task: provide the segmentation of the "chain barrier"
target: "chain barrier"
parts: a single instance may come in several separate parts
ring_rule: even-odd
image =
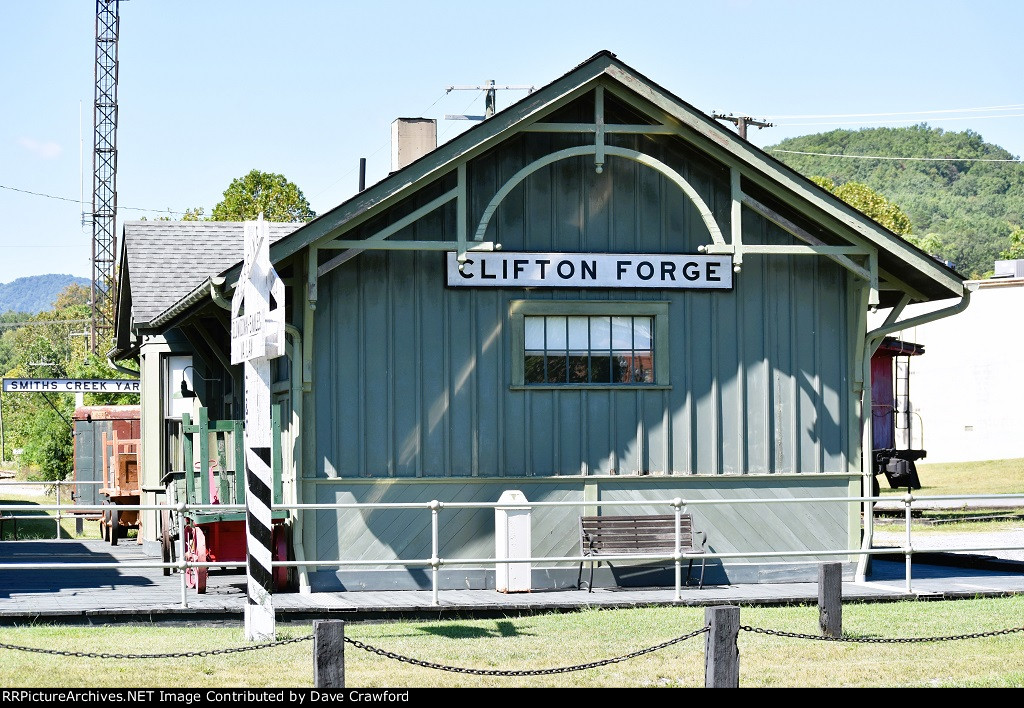
[[[445,665],[409,657],[379,648],[346,636],[344,642],[371,653],[400,662],[437,670],[474,675],[516,677],[549,675],[573,672],[610,665],[655,652],[711,631],[708,625],[694,631],[659,644],[616,657],[575,665],[545,669],[515,670],[480,669]],[[255,651],[312,640],[313,634],[249,646],[210,650],[138,654],[104,653],[56,650],[0,643],[0,649],[58,656],[107,659],[162,659],[191,658],[224,655]],[[1024,632],[1024,627],[1020,627],[961,635],[895,638],[873,637],[833,637],[791,632],[742,625],[738,628],[743,631],[771,636],[819,641],[872,644],[889,643],[923,643],[962,640],[992,637]]]
[[[566,673],[599,667],[620,662],[657,651],[710,631],[710,627],[706,626],[692,632],[653,646],[624,655],[578,665],[534,670],[504,670],[482,669],[450,666],[408,657],[378,648],[360,641],[345,637],[345,642],[371,653],[405,663],[428,668],[451,672],[475,675],[515,677],[548,675]]]
[[[108,659],[156,659],[189,658],[231,654],[254,651],[306,641],[313,639],[313,634],[309,635],[250,646],[211,650],[202,650],[198,651],[140,654],[101,653],[44,649],[0,643],[0,649],[59,656]]]
[[[979,633],[944,636],[896,638],[870,637],[834,637],[805,634],[745,626],[740,626],[740,630],[774,636],[822,641],[875,644],[882,643],[924,643],[972,639],[996,636],[1024,632],[1024,627],[1020,627]]]

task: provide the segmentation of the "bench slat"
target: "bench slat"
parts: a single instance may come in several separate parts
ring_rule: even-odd
[[[648,553],[660,555],[675,552],[676,518],[674,514],[660,515],[580,517],[582,555],[594,556],[606,554]],[[696,547],[692,523],[692,516],[683,513],[680,517],[680,551],[693,552],[702,550]]]
[[[591,561],[591,584],[593,580],[593,565],[602,556],[625,555],[645,556],[666,556],[676,553],[676,528],[677,520],[675,514],[658,515],[616,516],[579,516],[581,555],[596,559]],[[704,554],[705,533],[694,531],[692,515],[683,513],[679,517],[679,550],[684,553]],[[703,587],[704,563],[702,559],[700,586]],[[580,578],[582,578],[583,561],[580,565]]]
[[[651,532],[643,534],[611,534],[601,531],[586,534],[590,538],[606,542],[615,541],[623,542],[632,540],[641,541],[676,541],[676,532],[674,531]],[[680,534],[680,537],[686,537],[688,538],[693,535],[688,532]]]
[[[608,543],[649,542],[675,542],[675,535],[673,532],[659,534],[613,535],[605,534],[587,534],[588,541]],[[686,540],[692,538],[692,534],[680,534],[681,540]]]

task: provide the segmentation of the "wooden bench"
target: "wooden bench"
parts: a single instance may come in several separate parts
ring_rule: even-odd
[[[618,555],[639,555],[663,556],[674,554],[676,549],[676,523],[674,514],[661,515],[619,516],[580,516],[580,533],[581,555],[592,559],[588,592],[592,592],[594,566],[603,556]],[[706,533],[693,530],[692,515],[683,513],[680,519],[680,553],[705,553]],[[699,588],[703,587],[706,558],[702,558]],[[583,566],[584,561],[580,561],[577,589],[581,589]],[[690,558],[687,572],[688,584],[694,559]],[[699,535],[700,543],[695,541]]]

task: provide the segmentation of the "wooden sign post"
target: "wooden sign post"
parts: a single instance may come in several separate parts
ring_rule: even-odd
[[[274,640],[276,636],[275,616],[272,600],[273,581],[272,564],[272,500],[273,478],[271,459],[270,360],[284,354],[284,286],[269,260],[269,230],[261,215],[258,221],[245,223],[243,268],[232,300],[231,339],[231,364],[244,363],[244,444],[245,450],[247,561],[247,602],[245,610],[245,636],[248,641]]]

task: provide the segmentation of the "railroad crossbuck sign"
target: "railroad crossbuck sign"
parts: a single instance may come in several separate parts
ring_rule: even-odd
[[[284,355],[284,286],[271,264],[269,257],[269,230],[261,215],[257,222],[245,222],[243,266],[232,301],[231,334],[231,364],[244,363],[244,436],[246,477],[247,601],[245,612],[245,636],[250,641],[273,640],[276,634],[275,618],[272,600],[272,493],[270,387],[270,359]]]

